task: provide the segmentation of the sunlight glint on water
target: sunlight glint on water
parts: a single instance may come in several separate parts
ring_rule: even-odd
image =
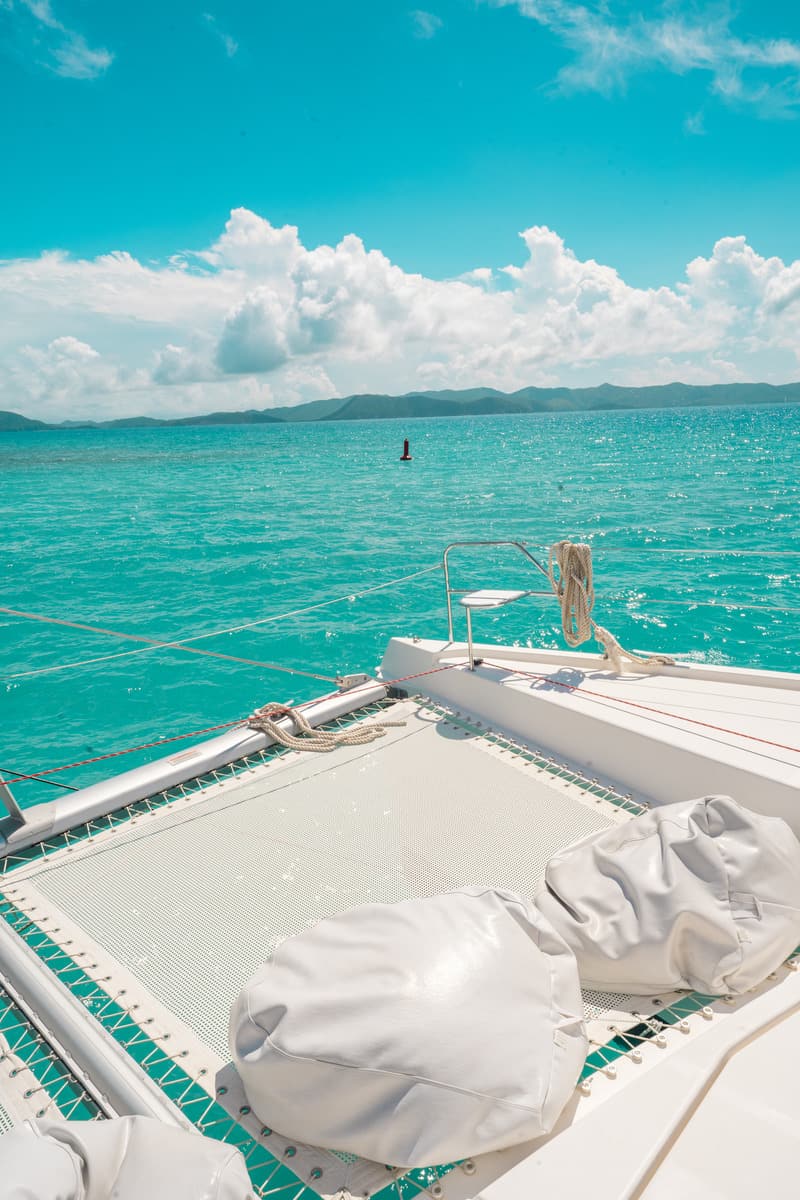
[[[519,538],[542,550],[564,536],[593,542],[599,617],[625,644],[723,663],[800,670],[799,614],[687,606],[674,601],[707,600],[800,609],[800,558],[777,553],[800,549],[800,407],[762,410],[720,409],[347,423],[0,435],[3,605],[166,639],[225,627],[359,590],[436,562],[446,542],[466,538]],[[8,681],[16,673],[137,647],[99,636],[0,616],[0,766],[33,771],[236,718],[270,699],[299,700],[320,693],[324,685],[217,660],[164,651],[132,655],[90,667]],[[375,668],[389,634],[444,637],[446,629],[441,578],[431,574],[404,587],[200,645],[229,653],[328,673]],[[479,636],[523,644],[561,646],[558,610],[553,602],[535,600],[476,620]],[[456,585],[537,586],[525,567],[510,559],[456,563]],[[160,753],[152,751],[66,773],[64,780],[83,785]],[[645,552],[658,547],[756,550],[756,558],[673,556]],[[51,789],[28,783],[15,792],[24,804],[50,796]],[[413,463],[399,463],[404,436],[410,437]]]

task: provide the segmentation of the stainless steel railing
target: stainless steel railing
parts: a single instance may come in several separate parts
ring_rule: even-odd
[[[450,583],[449,556],[453,550],[467,548],[506,547],[513,547],[532,563],[535,568],[548,580],[548,588],[545,592],[534,589],[524,591],[523,596],[534,595],[551,596],[552,591],[549,585],[549,575],[546,568],[527,548],[525,543],[514,540],[470,540],[450,543],[443,552],[443,569],[447,604],[448,622],[448,639],[451,643],[454,639],[452,596],[467,594],[476,589],[453,588]]]

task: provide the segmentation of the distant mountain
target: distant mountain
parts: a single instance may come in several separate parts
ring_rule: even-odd
[[[492,388],[472,388],[470,389],[455,390],[449,389],[414,392],[409,394],[426,396],[435,398],[460,402],[483,399],[487,397],[503,397],[507,394]]]
[[[369,394],[353,396],[347,399],[339,409],[323,418],[327,421],[376,419],[421,418],[437,416],[482,415],[505,413],[523,413],[529,410],[524,405],[502,394],[479,396],[462,401],[441,398],[435,394],[412,394],[397,397]]]
[[[174,426],[204,426],[209,425],[281,423],[280,418],[273,415],[271,411],[252,410],[233,412],[218,412],[202,416],[194,416],[166,421],[162,424]]]
[[[30,420],[16,413],[0,411],[0,431],[18,431],[30,429],[59,429],[63,430],[92,429],[104,430],[113,429],[189,426],[210,426],[272,423],[277,424],[284,423],[270,411],[248,410],[244,411],[226,411],[180,418],[162,419],[143,416],[100,421],[79,421],[71,420],[53,424]]]
[[[295,422],[312,421],[324,418],[340,409],[347,401],[341,398],[334,398],[307,402],[299,405],[277,407],[267,410],[272,415],[285,422]]]
[[[623,387],[606,383],[592,388],[526,387],[509,394],[489,388],[411,392],[400,396],[370,393],[261,410],[214,413],[180,418],[131,417],[99,422],[66,421],[55,425],[25,417],[15,412],[0,411],[0,432],[53,429],[119,429],[123,428],[298,423],[312,421],[398,419],[528,413],[533,414],[611,410],[794,403],[800,402],[800,382],[781,385],[750,383],[701,385],[671,384],[640,387]]]
[[[0,431],[20,431],[27,430],[44,429],[49,427],[44,422],[27,418],[15,412],[0,410]]]
[[[628,387],[606,384],[584,389],[528,387],[513,393],[513,398],[525,404],[530,412],[586,411],[602,409],[633,409],[663,407],[680,407],[769,404],[800,401],[800,383],[777,386],[761,383],[706,385],[673,384],[638,387]]]
[[[127,428],[150,427],[157,427],[174,424],[175,422],[158,418],[146,417],[132,417],[115,419],[101,422],[64,422],[63,426],[79,428],[122,429]]]

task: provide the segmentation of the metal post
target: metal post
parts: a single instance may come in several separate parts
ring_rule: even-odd
[[[15,821],[20,823],[24,823],[24,816],[7,783],[0,778],[0,801],[5,807],[10,817]]]
[[[448,619],[448,640],[451,644],[454,640],[454,628],[448,558],[450,551],[455,548],[508,547],[512,547],[521,552],[550,583],[550,578],[547,568],[529,551],[524,543],[514,540],[481,540],[479,541],[462,541],[450,543],[443,552],[443,569],[446,595]],[[530,591],[528,595],[549,595],[549,592],[541,593]]]
[[[469,668],[471,672],[475,670],[474,652],[473,649],[471,611],[469,607],[465,608],[466,615],[467,633],[468,648]]]
[[[448,617],[448,640],[451,644],[454,639],[454,632],[452,606],[452,601],[449,578],[448,555],[450,547],[445,549],[443,556],[443,565]]]

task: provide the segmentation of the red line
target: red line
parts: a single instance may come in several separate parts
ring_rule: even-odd
[[[39,771],[31,775],[18,776],[14,782],[29,780],[74,768],[78,768],[108,759],[137,751],[164,745],[172,742],[235,726],[244,723],[240,720],[229,722],[182,734],[126,749],[111,752],[78,762],[63,765]]]
[[[485,659],[484,664],[522,676],[548,683],[585,696],[595,697],[608,702],[625,705],[679,721],[683,721],[726,734],[758,742],[762,744],[800,754],[800,747],[784,744],[740,731],[730,729],[694,718],[674,713],[627,699],[596,692],[577,685],[568,684],[553,677],[529,672],[497,663],[492,663]]]
[[[7,782],[23,782],[66,770],[79,768],[112,758],[163,745],[212,732],[246,724],[246,719],[239,719],[224,723],[125,749],[115,751],[84,760],[38,771],[30,775],[21,775]],[[445,665],[396,679],[384,681],[370,680],[359,688],[355,688],[348,694],[355,695],[359,690],[370,689],[376,681],[387,687],[443,671],[463,664],[449,663]],[[303,708],[318,703],[317,698],[303,703],[296,707]]]

